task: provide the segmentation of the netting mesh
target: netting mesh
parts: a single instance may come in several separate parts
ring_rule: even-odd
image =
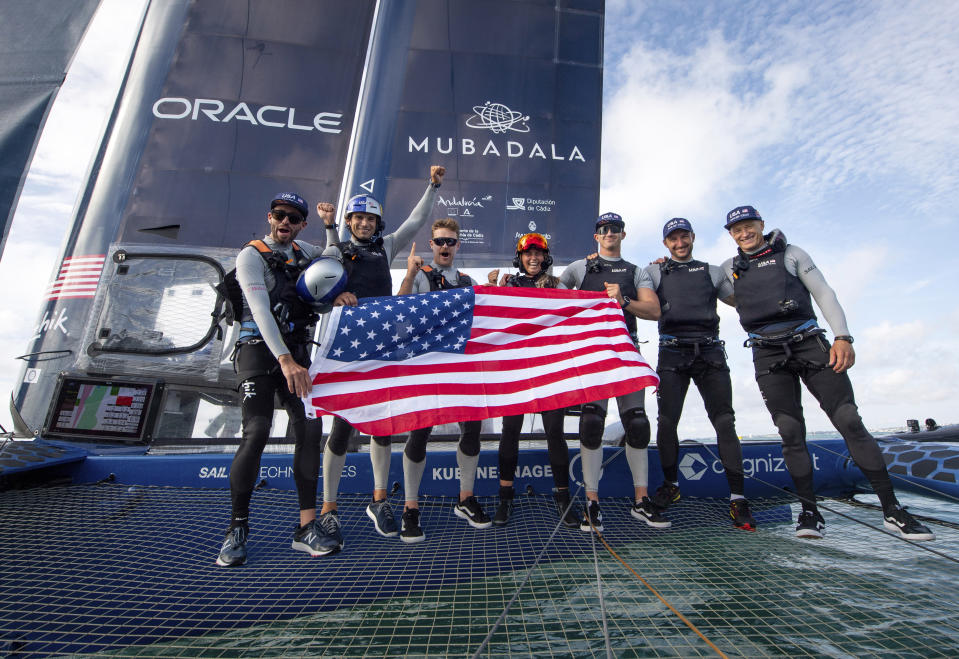
[[[426,542],[412,546],[376,535],[364,511],[365,497],[341,497],[340,506],[346,545],[339,555],[315,559],[289,549],[297,505],[295,492],[265,489],[254,494],[248,565],[230,570],[213,565],[228,520],[229,498],[227,491],[93,485],[56,487],[0,493],[0,648],[14,656],[99,652],[130,656],[334,656],[471,655],[491,635],[484,656],[582,656],[606,654],[607,645],[616,656],[715,656],[715,652],[590,534],[559,528],[551,500],[541,496],[520,496],[509,527],[475,531],[453,515],[451,499],[425,498],[421,506]],[[794,538],[794,511],[782,501],[754,501],[760,531],[751,533],[731,528],[727,500],[685,499],[670,508],[671,530],[653,530],[631,518],[627,500],[604,499],[605,539],[618,555],[728,656],[955,656],[959,651],[959,598],[954,585],[959,574],[959,530],[934,524],[936,555],[841,515],[880,525],[879,513],[828,500],[826,539],[813,542]],[[517,598],[494,631],[497,620],[516,593]],[[480,499],[491,514],[494,499]]]

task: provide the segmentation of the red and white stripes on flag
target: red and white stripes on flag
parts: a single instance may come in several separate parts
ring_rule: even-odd
[[[56,278],[47,289],[45,299],[50,300],[64,298],[91,298],[95,296],[96,291],[105,258],[102,254],[100,255],[85,255],[70,257],[64,259]]]
[[[414,295],[363,299],[361,306],[333,308],[310,372],[314,387],[305,401],[309,417],[333,413],[367,434],[389,435],[438,424],[545,411],[622,395],[659,384],[658,377],[639,353],[628,334],[620,306],[603,293],[562,290],[479,286]]]

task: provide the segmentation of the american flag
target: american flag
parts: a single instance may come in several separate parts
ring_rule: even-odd
[[[47,290],[45,299],[50,300],[65,298],[93,298],[95,294],[104,262],[106,256],[101,255],[81,255],[65,258],[58,272],[57,278],[50,284]]]
[[[404,296],[367,298],[358,307],[337,307],[331,312],[310,370],[314,387],[306,400],[308,416],[338,415],[363,432],[383,436],[439,424],[543,411],[614,397],[658,384],[658,377],[641,356],[627,333],[620,305],[602,293],[563,290],[480,286]]]

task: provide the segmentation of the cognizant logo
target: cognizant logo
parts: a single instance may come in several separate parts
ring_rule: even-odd
[[[254,126],[263,126],[305,131],[318,131],[326,133],[339,134],[342,130],[342,113],[321,112],[313,115],[310,123],[296,123],[297,108],[274,105],[251,106],[244,102],[237,103],[228,109],[224,102],[216,99],[190,99],[178,97],[165,97],[157,100],[153,105],[152,112],[156,118],[173,120],[188,119],[193,121],[206,120],[219,123],[244,122]]]
[[[691,481],[700,480],[711,469],[716,475],[725,472],[720,459],[713,460],[709,465],[701,455],[694,453],[686,453],[680,461],[679,470],[684,478]],[[775,456],[769,452],[766,457],[743,458],[743,471],[746,476],[752,476],[763,473],[787,472],[784,460],[781,456]],[[813,470],[819,471],[818,460],[819,455],[812,453]]]

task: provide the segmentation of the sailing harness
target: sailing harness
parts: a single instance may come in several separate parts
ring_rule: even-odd
[[[300,299],[296,293],[295,286],[299,274],[310,264],[310,260],[296,242],[292,243],[293,257],[289,258],[281,252],[272,250],[262,239],[251,240],[246,246],[251,246],[257,250],[274,276],[275,282],[269,294],[271,312],[285,343],[290,347],[308,345],[311,341],[309,330],[317,321],[319,317],[312,306]],[[263,343],[263,338],[249,310],[244,304],[242,291],[234,269],[224,276],[223,281],[215,287],[218,293],[227,303],[223,316],[229,326],[239,320],[240,332],[230,358],[235,363],[238,347],[247,344],[254,345]]]
[[[428,265],[423,265],[420,270],[426,275],[429,282],[431,291],[444,290],[469,287],[474,285],[472,279],[465,273],[457,271],[457,279],[458,283],[456,285],[450,284],[440,270],[437,270]]]

